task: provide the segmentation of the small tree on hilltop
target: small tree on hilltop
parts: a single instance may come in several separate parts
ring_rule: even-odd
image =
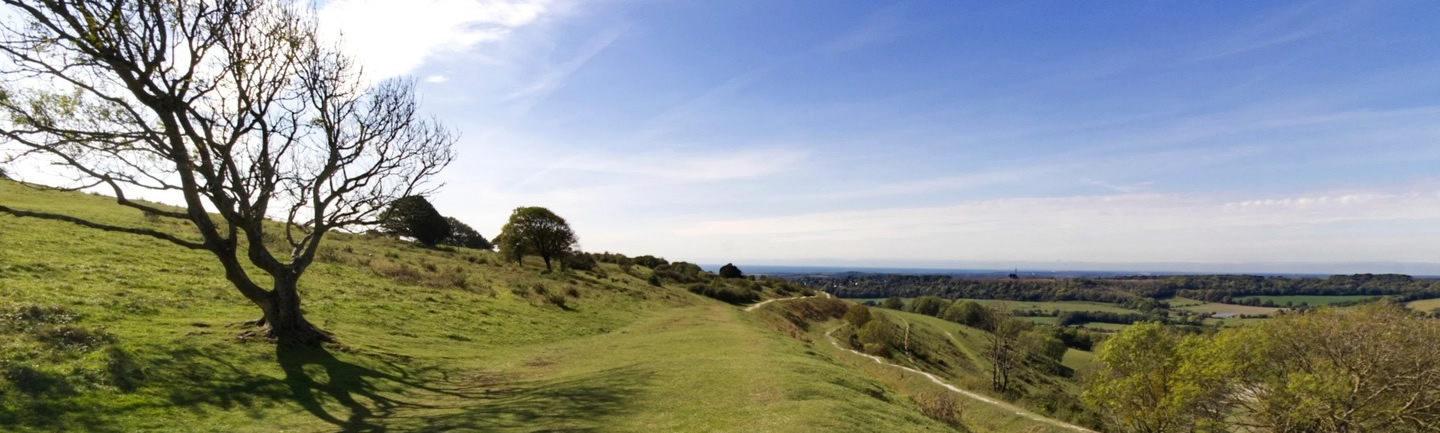
[[[459,247],[471,248],[485,250],[492,250],[496,247],[474,229],[466,224],[452,217],[444,217],[450,228],[450,236],[441,241],[441,244]]]
[[[380,218],[382,230],[392,235],[410,237],[427,246],[433,246],[450,237],[452,228],[448,220],[438,212],[428,200],[421,196],[407,196],[393,201]]]
[[[743,278],[743,274],[739,268],[732,264],[728,263],[719,269],[719,275],[723,278],[728,278],[732,279],[737,278]]]
[[[566,253],[574,249],[577,243],[577,238],[564,219],[544,207],[522,207],[515,210],[497,238],[496,242],[502,255],[510,260],[519,261],[526,255],[536,255],[542,258],[548,270],[553,270],[552,260],[563,257]]]

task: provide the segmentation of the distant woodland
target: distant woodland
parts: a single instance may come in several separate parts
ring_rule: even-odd
[[[1244,275],[1195,275],[1179,276],[1053,279],[980,279],[930,275],[912,275],[847,273],[843,274],[797,276],[790,280],[812,288],[825,290],[843,298],[869,298],[937,296],[944,298],[998,299],[1022,301],[1087,301],[1123,304],[1135,302],[1139,298],[1162,299],[1181,297],[1210,302],[1235,303],[1260,303],[1254,299],[1241,301],[1236,298],[1259,296],[1309,295],[1316,296],[1387,296],[1399,301],[1440,298],[1440,280],[1415,278],[1407,275],[1389,274],[1336,275],[1325,278],[1299,278]]]

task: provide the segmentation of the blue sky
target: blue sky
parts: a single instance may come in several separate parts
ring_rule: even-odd
[[[345,32],[347,44],[374,77],[409,75],[419,80],[427,109],[464,134],[435,205],[492,237],[515,206],[545,205],[571,221],[586,248],[710,263],[951,266],[1088,263],[1098,267],[1158,263],[1440,263],[1440,25],[1440,3],[1421,1],[1315,2],[1037,2],[406,0],[333,0],[321,5],[321,24]],[[1407,269],[1375,264],[1375,272]]]

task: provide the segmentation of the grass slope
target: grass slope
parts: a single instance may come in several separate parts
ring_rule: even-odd
[[[319,350],[279,349],[269,342],[239,339],[238,322],[256,318],[259,312],[228,285],[210,256],[147,238],[90,230],[59,222],[0,216],[0,431],[216,431],[257,432],[288,431],[951,431],[951,427],[919,415],[904,382],[892,382],[854,365],[822,341],[805,341],[774,331],[763,316],[688,293],[679,287],[647,285],[648,269],[623,270],[610,264],[588,273],[543,273],[536,264],[508,265],[487,251],[431,251],[388,239],[335,234],[300,285],[309,319],[336,334],[343,344]],[[0,202],[16,208],[69,213],[113,224],[186,232],[182,222],[150,220],[105,198],[73,193],[41,192],[0,180]],[[1027,423],[994,414],[968,431],[998,432]]]

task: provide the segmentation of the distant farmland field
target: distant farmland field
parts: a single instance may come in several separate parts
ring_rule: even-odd
[[[1191,311],[1199,313],[1231,313],[1241,315],[1268,315],[1274,313],[1280,309],[1274,308],[1250,306],[1218,303],[1207,303],[1197,304],[1189,303],[1177,308],[1178,309]]]
[[[1414,301],[1407,304],[1408,307],[1417,311],[1426,312],[1440,310],[1440,299],[1428,299],[1424,300]]]
[[[1360,295],[1340,296],[1313,296],[1298,295],[1294,296],[1255,296],[1239,298],[1234,299],[1237,302],[1243,302],[1253,299],[1263,302],[1268,300],[1279,306],[1286,306],[1287,302],[1297,306],[1305,303],[1310,306],[1315,306],[1354,301],[1378,298],[1379,296]]]

